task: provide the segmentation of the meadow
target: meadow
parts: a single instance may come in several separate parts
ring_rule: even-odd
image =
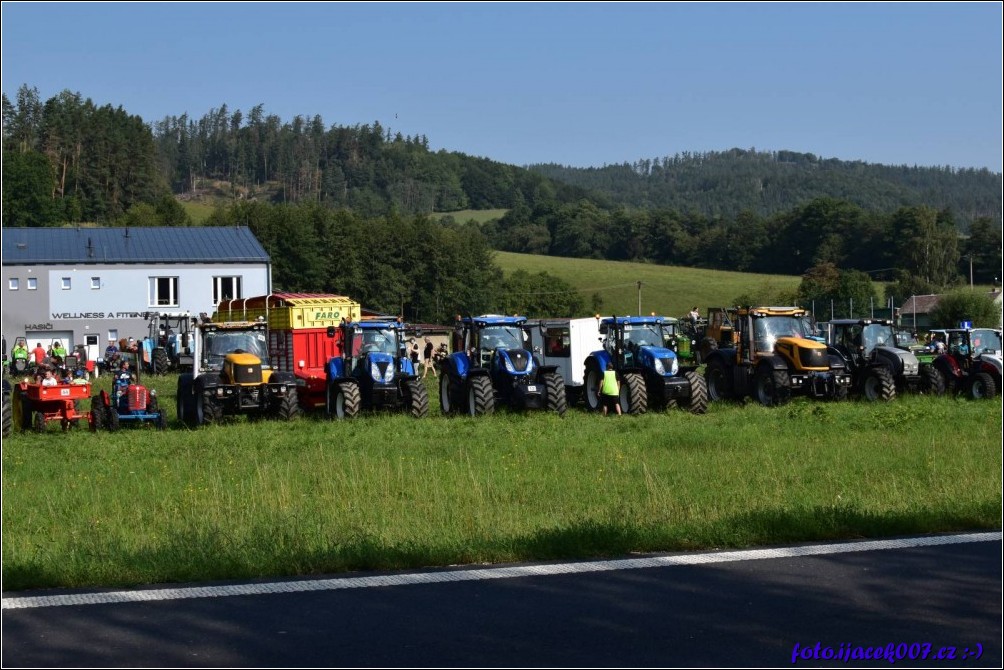
[[[563,419],[552,414],[500,412],[478,419],[440,416],[434,379],[429,378],[432,416],[419,420],[395,414],[374,414],[338,423],[310,414],[289,424],[238,418],[219,426],[189,431],[174,420],[175,376],[145,379],[170,408],[171,428],[133,427],[93,435],[82,427],[63,434],[55,425],[43,433],[16,433],[2,441],[2,577],[5,591],[58,587],[109,586],[322,574],[361,570],[618,556],[644,553],[1001,528],[1001,401],[973,402],[950,398],[902,397],[888,404],[799,400],[772,410],[753,404],[712,404],[703,417],[679,411],[607,418],[573,407]]]

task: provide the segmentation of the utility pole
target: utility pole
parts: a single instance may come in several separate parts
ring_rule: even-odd
[[[640,316],[642,314],[641,309],[641,294],[642,282],[637,280],[638,300],[638,310],[637,314]]]

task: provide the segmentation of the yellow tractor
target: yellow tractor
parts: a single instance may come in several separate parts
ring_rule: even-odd
[[[715,344],[705,356],[705,374],[709,400],[741,399],[751,396],[764,406],[776,406],[786,403],[792,395],[803,395],[820,398],[841,399],[846,398],[852,379],[841,357],[828,354],[826,345],[813,337],[807,311],[797,307],[738,307],[734,309],[723,309],[709,316],[709,327],[717,320],[715,327],[719,336],[709,333]]]
[[[216,423],[225,416],[244,414],[255,417],[265,417],[289,420],[299,416],[296,380],[293,373],[273,370],[271,365],[267,340],[268,332],[264,318],[257,321],[237,322],[214,322],[204,319],[197,324],[194,340],[194,371],[179,376],[177,410],[179,419],[191,427]]]

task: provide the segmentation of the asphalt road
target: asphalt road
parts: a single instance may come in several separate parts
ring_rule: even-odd
[[[707,667],[771,667],[802,666],[1002,667],[1002,546],[999,532],[993,541],[717,563],[467,581],[124,603],[11,608],[9,602],[39,593],[5,594],[2,621],[2,667]],[[869,654],[877,647],[904,656],[896,660],[822,660],[828,646],[836,653]]]

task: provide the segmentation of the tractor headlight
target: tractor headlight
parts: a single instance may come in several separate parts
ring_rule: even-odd
[[[679,367],[678,358],[674,357],[673,356],[670,371],[670,375],[675,375],[679,372]]]
[[[380,368],[376,362],[371,362],[370,367],[370,374],[372,379],[377,382],[388,383],[393,381],[394,369],[392,365],[386,365],[386,371],[382,374]]]
[[[665,368],[661,359],[656,356],[653,360],[653,367],[656,373],[661,376],[665,376]]]

